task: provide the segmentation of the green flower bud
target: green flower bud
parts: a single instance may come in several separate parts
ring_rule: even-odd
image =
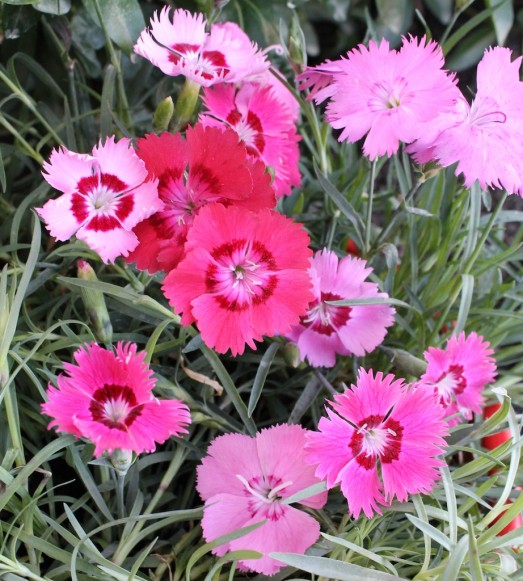
[[[167,131],[172,118],[174,113],[174,104],[172,99],[169,95],[159,103],[155,111],[153,118],[153,127],[154,131],[159,133],[162,132]]]
[[[107,344],[111,342],[113,329],[106,305],[104,296],[101,291],[85,288],[81,288],[81,295],[85,308],[88,321],[91,326],[95,336],[100,343]],[[78,268],[77,273],[78,278],[87,281],[98,281],[96,274],[91,266],[83,260],[80,260],[76,263]]]

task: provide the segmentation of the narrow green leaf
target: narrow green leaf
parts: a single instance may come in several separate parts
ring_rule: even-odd
[[[297,492],[294,494],[282,500],[281,503],[288,505],[299,502],[310,497],[321,493],[327,490],[325,481],[322,481]]]
[[[268,555],[286,564],[316,575],[340,581],[405,581],[403,578],[360,566],[324,557],[311,556],[291,553],[273,552]]]
[[[514,6],[512,0],[485,0],[486,6],[494,9],[491,17],[496,34],[497,44],[500,45],[504,45],[510,31],[514,23]]]
[[[281,345],[280,343],[272,343],[263,356],[258,367],[251,392],[248,405],[248,416],[251,417],[258,402],[262,392],[268,374],[272,363],[277,352]]]
[[[475,536],[474,524],[472,520],[472,516],[470,514],[469,517],[468,523],[469,531],[468,535],[469,541],[468,551],[469,563],[469,567],[472,578],[472,581],[484,581],[484,575],[483,577],[482,567],[479,555],[478,548]]]
[[[364,244],[364,238],[363,234],[365,226],[359,214],[355,211],[353,207],[347,200],[331,183],[322,173],[319,168],[315,167],[316,174],[321,187],[324,191],[332,200],[345,217],[350,221],[354,228],[354,234],[356,239],[356,243],[359,248],[363,248]]]
[[[252,550],[238,550],[236,551],[232,551],[228,553],[224,556],[218,559],[214,566],[210,569],[208,573],[205,577],[204,581],[213,581],[215,575],[221,568],[225,564],[232,561],[258,559],[263,557],[262,553]]]
[[[410,514],[406,514],[407,519],[413,523],[419,530],[431,537],[434,541],[440,545],[448,551],[452,550],[452,544],[447,536],[442,532],[438,529],[428,523],[424,522],[420,519]]]
[[[104,80],[101,97],[100,122],[100,133],[103,140],[114,133],[113,126],[114,91],[117,77],[117,70],[113,65],[109,64],[106,69],[104,77]]]
[[[472,302],[475,281],[473,276],[469,274],[463,274],[462,278],[461,297],[456,326],[453,332],[457,337],[465,328]]]
[[[189,560],[186,567],[186,581],[191,581],[191,571],[196,562],[216,547],[237,539],[261,527],[267,521],[262,521],[234,531],[226,535],[221,536],[211,542],[207,543],[203,546],[194,551]]]
[[[232,379],[218,356],[213,350],[208,348],[205,344],[201,344],[200,349],[214,370],[232,403],[238,413],[250,435],[255,436],[257,431],[255,423],[249,415],[247,408],[240,396]]]
[[[461,569],[462,564],[468,552],[469,544],[469,535],[465,534],[460,540],[457,545],[452,548],[447,564],[441,576],[441,581],[455,581],[458,579],[462,578]]]

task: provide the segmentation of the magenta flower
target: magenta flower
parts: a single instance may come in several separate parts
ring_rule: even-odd
[[[270,176],[261,162],[253,162],[247,155],[245,148],[234,131],[228,129],[224,131],[217,128],[204,128],[200,123],[187,129],[185,142],[179,134],[164,133],[160,135],[148,134],[137,142],[139,156],[144,162],[149,173],[159,178],[159,195],[164,204],[164,208],[135,227],[134,231],[140,241],[136,249],[126,257],[128,263],[136,262],[138,268],[153,273],[159,270],[169,271],[179,263],[184,255],[184,245],[195,216],[204,205],[213,202],[238,205],[254,210],[274,207],[276,203],[274,192],[270,186]]]
[[[178,436],[188,431],[184,428],[191,422],[188,406],[177,400],[157,400],[151,392],[155,384],[150,367],[144,362],[146,351],[138,352],[136,344],[118,342],[115,354],[93,343],[77,350],[74,355],[77,365],[65,363],[64,367],[67,375],[62,374],[57,377],[58,389],[49,384],[47,393],[49,400],[42,405],[42,412],[53,418],[48,427],[56,426],[59,432],[65,432],[91,440],[95,445],[94,456],[99,457],[104,451],[111,452],[117,449],[132,450],[137,454],[154,451],[157,443],[163,443],[172,435]]]
[[[349,513],[357,518],[362,510],[367,517],[371,518],[374,512],[381,514],[380,505],[389,505],[395,497],[404,502],[409,494],[428,493],[432,490],[438,477],[437,469],[445,463],[436,457],[443,452],[447,425],[443,418],[444,410],[430,390],[408,389],[401,379],[394,380],[394,375],[384,376],[379,372],[373,377],[373,372],[360,369],[356,385],[335,396],[332,405],[334,411],[327,409],[328,418],[321,418],[318,427],[319,431],[307,434],[306,460],[317,465],[316,476],[327,481],[328,489],[340,482],[342,492],[348,501]]]
[[[445,409],[447,417],[456,414],[461,415],[449,421],[450,426],[457,424],[464,419],[471,420],[473,413],[481,413],[484,402],[482,392],[486,385],[494,381],[496,374],[496,364],[490,344],[474,332],[467,336],[462,332],[458,337],[452,336],[448,341],[445,349],[430,347],[424,354],[427,364],[427,370],[420,379],[419,388],[427,387],[435,391]]]
[[[455,86],[454,76],[442,69],[444,62],[442,51],[437,43],[411,38],[403,38],[403,45],[399,51],[389,49],[388,40],[382,40],[379,45],[371,40],[368,49],[362,44],[347,54],[347,58],[324,64],[301,75],[302,87],[313,86],[313,94],[317,102],[330,98],[327,108],[327,119],[333,128],[342,130],[339,140],[354,143],[367,134],[363,148],[364,153],[371,159],[385,154],[390,156],[398,150],[400,142],[409,143],[424,135],[426,128],[439,113],[451,109],[460,92]]]
[[[238,88],[228,84],[215,86],[205,90],[203,97],[204,104],[207,109],[200,116],[200,120],[204,125],[225,126],[234,129],[245,144],[248,152],[253,158],[261,160],[264,164],[273,168],[274,174],[273,186],[277,197],[290,194],[293,187],[298,187],[302,181],[298,166],[299,158],[298,142],[300,138],[296,128],[296,111],[288,97],[281,88],[275,90],[274,83],[264,84],[245,82]]]
[[[202,13],[194,14],[182,9],[175,9],[170,19],[170,7],[165,6],[160,13],[155,12],[151,20],[151,28],[143,30],[134,48],[135,52],[149,60],[152,64],[158,67],[166,74],[172,76],[182,75],[202,86],[208,86],[218,83],[227,82],[234,83],[267,70],[270,64],[265,57],[237,24],[230,22],[212,25],[208,34],[205,29],[207,24]]]
[[[272,552],[291,552],[303,554],[319,537],[320,529],[318,522],[311,516],[289,505],[283,504],[282,500],[319,482],[314,475],[314,468],[304,462],[304,449],[307,431],[297,425],[278,425],[263,430],[254,438],[238,434],[228,434],[217,438],[211,443],[206,456],[197,470],[197,489],[205,504],[202,525],[204,538],[208,542],[241,528],[266,520],[261,527],[235,540],[212,549],[214,554],[221,556],[228,552],[245,549],[258,551],[265,556],[257,560],[244,560],[239,562],[240,569],[271,575],[283,567],[282,563],[267,556]],[[325,504],[328,495],[324,492],[299,501],[304,506],[319,509]]]
[[[309,237],[300,225],[281,215],[269,210],[262,210],[256,213],[234,206],[226,208],[220,204],[208,204],[199,211],[188,234],[184,259],[165,279],[162,289],[177,313],[182,313],[182,323],[187,325],[196,322],[204,343],[223,354],[230,348],[233,355],[242,354],[246,344],[255,349],[254,340],[260,341],[264,335],[271,336],[287,332],[304,313],[311,298],[310,285],[307,269],[311,252],[308,247]]]
[[[363,259],[349,256],[339,260],[334,252],[325,249],[315,254],[309,272],[312,281],[314,298],[298,325],[293,326],[287,337],[298,345],[302,361],[306,358],[312,366],[334,367],[336,354],[362,356],[371,351],[382,342],[389,326],[393,324],[395,310],[389,305],[383,304],[348,306],[336,306],[327,303],[331,301],[372,298],[388,298],[388,294],[379,292],[377,284],[364,281],[372,271]]]
[[[94,147],[91,155],[72,152],[63,147],[52,152],[49,163],[43,163],[43,176],[50,185],[65,194],[56,199],[47,201],[42,208],[35,209],[45,222],[52,236],[61,241],[67,240],[76,233],[77,237],[98,253],[104,262],[112,262],[119,256],[125,256],[137,246],[138,239],[132,230],[140,222],[162,208],[163,204],[158,196],[158,181],[148,175],[144,165],[130,146],[130,139],[120,139],[117,143],[112,137]]]
[[[456,175],[463,173],[467,188],[477,179],[484,190],[487,186],[505,188],[508,192],[523,195],[523,84],[520,79],[521,56],[511,62],[512,53],[509,48],[496,47],[486,50],[477,70],[477,94],[471,105],[461,95],[452,111],[440,115],[424,135],[407,149],[420,164],[436,159],[444,168],[457,162]]]

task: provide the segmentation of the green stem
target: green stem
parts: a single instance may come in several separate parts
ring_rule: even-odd
[[[118,114],[125,126],[129,126],[131,121],[129,113],[129,107],[124,85],[122,72],[121,68],[120,59],[115,50],[112,42],[106,28],[104,19],[99,6],[99,0],[93,0],[93,2],[98,18],[100,26],[104,35],[111,63],[115,67],[117,74],[118,104]]]
[[[4,401],[4,405],[7,418],[8,426],[13,448],[17,450],[18,453],[16,459],[17,466],[21,466],[26,465],[20,427],[20,420],[18,412],[17,404],[12,392],[14,387],[11,383],[5,391]]]
[[[116,489],[117,493],[117,506],[118,514],[119,518],[126,518],[125,501],[124,497],[125,491],[125,474],[116,474],[115,470],[115,476],[117,479],[117,485]]]
[[[370,186],[369,191],[367,213],[366,219],[365,240],[365,253],[368,257],[370,251],[371,241],[372,215],[373,209],[373,202],[375,183],[376,172],[376,168],[377,160],[372,161],[370,179]]]
[[[178,447],[174,454],[172,459],[164,475],[156,492],[143,513],[143,516],[151,514],[154,510],[164,494],[166,490],[170,487],[171,483],[181,466],[188,452],[186,448]],[[117,565],[121,565],[135,545],[140,541],[139,534],[141,530],[146,523],[146,519],[137,522],[130,533],[126,538],[122,538],[119,545],[114,554],[112,561]]]

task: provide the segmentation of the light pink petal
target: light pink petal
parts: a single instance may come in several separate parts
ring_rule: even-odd
[[[78,222],[71,210],[71,203],[72,193],[66,193],[56,199],[48,200],[42,208],[36,208],[37,213],[43,219],[50,234],[60,241],[65,241],[72,237],[82,224]]]
[[[71,193],[75,191],[78,183],[83,177],[89,176],[96,172],[98,168],[97,160],[92,156],[85,154],[79,154],[68,150],[64,147],[53,150],[48,162],[43,162],[43,178],[54,188],[65,193]]]
[[[283,424],[262,430],[256,437],[257,452],[264,474],[268,477],[272,475],[285,475],[286,482],[292,483],[282,491],[282,497],[286,498],[308,487],[318,483],[319,479],[314,474],[315,468],[304,461],[304,449],[307,442],[306,435],[309,432],[298,425],[287,425]],[[321,508],[327,500],[327,493],[323,492],[301,502],[305,505],[314,508]]]
[[[300,352],[300,357],[303,362],[306,358],[312,367],[333,367],[336,362],[336,354],[345,355],[349,355],[350,351],[344,345],[337,333],[333,333],[329,335],[319,333],[310,328],[304,328],[296,342]]]
[[[280,562],[267,556],[272,552],[290,552],[302,554],[317,541],[320,533],[319,523],[311,516],[288,505],[283,515],[277,520],[269,520],[259,528],[244,536],[229,543],[230,551],[245,549],[258,551],[265,555],[260,559],[239,561],[241,565],[252,571],[266,575],[272,575],[279,571],[284,565]],[[245,524],[248,526],[260,520],[255,516]]]
[[[134,233],[120,228],[109,231],[99,231],[89,230],[84,227],[77,232],[77,238],[85,242],[91,248],[97,252],[105,263],[109,263],[113,262],[120,256],[125,256],[136,247],[138,243],[138,239]]]
[[[201,497],[205,501],[225,490],[230,493],[240,496],[244,496],[246,492],[245,486],[237,476],[241,476],[248,481],[252,477],[258,476],[263,472],[258,457],[256,440],[249,436],[238,434],[227,434],[218,437],[212,441],[202,462],[197,469],[197,483],[196,487]]]
[[[130,139],[122,138],[116,141],[114,135],[106,139],[104,144],[101,140],[93,149],[93,155],[98,161],[101,171],[108,174],[116,176],[125,183],[133,187],[142,183],[147,177],[147,171],[144,163],[137,155],[131,144]]]
[[[223,493],[219,493],[209,498],[205,506],[201,524],[205,541],[210,542],[219,537],[226,535],[246,526],[250,523],[251,514],[249,508],[249,498],[245,496],[239,496],[227,492]],[[222,556],[231,550],[229,542],[213,549],[213,555]],[[263,518],[259,518],[254,522],[260,522]]]

